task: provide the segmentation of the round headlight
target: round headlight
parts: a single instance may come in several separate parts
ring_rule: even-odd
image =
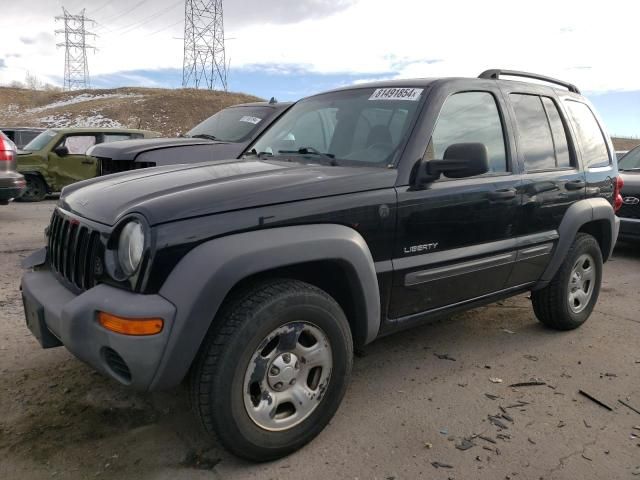
[[[120,234],[118,245],[118,258],[120,266],[125,275],[130,276],[136,271],[141,261],[143,255],[145,242],[143,226],[138,221],[132,220],[125,225]]]

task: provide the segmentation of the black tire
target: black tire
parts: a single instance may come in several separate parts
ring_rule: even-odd
[[[536,317],[546,326],[559,330],[572,330],[582,325],[589,317],[597,301],[601,285],[603,260],[599,244],[593,236],[583,233],[579,233],[574,241],[558,271],[550,283],[543,289],[532,292],[532,302]],[[584,302],[584,306],[578,313],[572,309],[570,297],[572,274],[574,267],[585,255],[593,260],[594,277],[591,286],[592,290],[588,301]],[[574,304],[574,309],[582,306]]]
[[[226,448],[237,456],[256,461],[268,461],[284,456],[300,448],[320,433],[337,411],[347,387],[353,362],[353,345],[349,325],[343,311],[334,299],[322,290],[304,282],[285,279],[277,279],[259,283],[239,292],[226,302],[217,316],[190,371],[190,393],[192,406],[206,431],[215,434]],[[320,386],[316,404],[301,422],[282,431],[270,431],[261,427],[252,419],[245,404],[251,385],[245,385],[247,372],[255,373],[257,361],[253,361],[275,330],[297,324],[302,318],[323,332],[329,346],[327,358],[331,358],[332,364],[327,382]],[[287,348],[277,344],[274,355],[286,355]],[[272,367],[265,361],[264,379],[260,385],[267,385],[267,373]],[[295,346],[303,336],[296,333]],[[261,401],[264,393],[260,392],[257,398]],[[300,360],[303,365],[306,361],[302,356]],[[272,418],[276,409],[269,412]]]
[[[47,194],[47,186],[44,180],[40,176],[36,175],[25,175],[26,184],[26,188],[24,192],[16,201],[27,202],[38,202],[44,200]]]

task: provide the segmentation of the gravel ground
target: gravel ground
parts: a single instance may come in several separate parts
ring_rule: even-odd
[[[352,382],[344,401],[333,421],[315,441],[286,459],[266,464],[249,464],[230,455],[200,430],[190,413],[185,389],[149,394],[134,393],[94,372],[62,348],[42,350],[25,327],[19,291],[20,260],[44,243],[43,232],[55,203],[51,200],[37,204],[14,204],[0,208],[0,479],[78,478],[213,479],[259,478],[308,479],[346,478],[353,479],[628,479],[640,474],[640,415],[620,403],[619,399],[640,409],[640,317],[638,313],[640,248],[630,245],[619,245],[612,261],[605,266],[605,280],[596,311],[586,325],[577,331],[560,333],[545,329],[535,320],[527,297],[521,296],[376,341],[356,358]],[[577,393],[581,388],[613,408],[609,411]],[[512,388],[509,384],[539,379],[546,385]]]

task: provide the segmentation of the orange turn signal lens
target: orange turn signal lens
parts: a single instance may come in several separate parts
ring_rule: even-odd
[[[138,336],[152,335],[160,333],[163,328],[163,319],[159,318],[126,318],[103,312],[98,312],[98,322],[106,329],[120,334]]]

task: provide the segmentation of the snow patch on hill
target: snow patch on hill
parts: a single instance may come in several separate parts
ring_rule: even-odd
[[[90,94],[84,93],[66,99],[54,102],[41,106],[32,108],[25,110],[28,113],[36,113],[51,109],[94,100],[119,99],[128,99],[145,97],[141,94],[129,93],[101,94]]]
[[[49,115],[37,119],[41,124],[49,128],[60,128],[73,127],[84,128],[88,127],[92,128],[96,127],[117,128],[124,128],[126,126],[117,121],[97,113],[92,115],[86,116],[80,115],[73,118],[68,114]]]

